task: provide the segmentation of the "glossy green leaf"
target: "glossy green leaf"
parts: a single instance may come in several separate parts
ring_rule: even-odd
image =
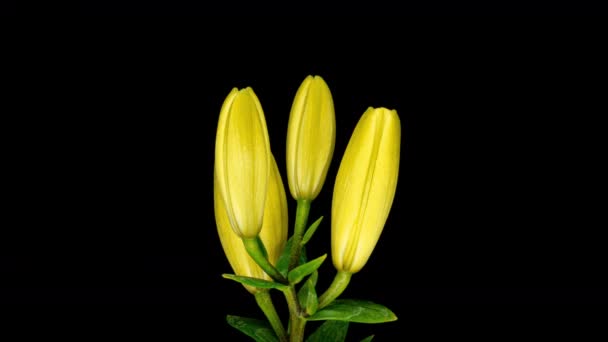
[[[359,342],[371,342],[374,337],[374,335],[371,335],[362,340]]]
[[[292,237],[288,239],[288,240],[277,262],[276,267],[279,272],[284,276],[287,276],[288,270],[289,259],[291,252],[293,241]],[[300,255],[299,265],[303,264],[307,262],[306,251],[303,246]]]
[[[259,288],[270,289],[276,289],[283,290],[287,288],[287,286],[282,284],[267,280],[250,277],[240,276],[232,274],[221,274],[224,278],[236,281],[243,284]]]
[[[229,315],[226,318],[229,325],[240,331],[246,335],[252,338],[257,342],[278,342],[278,340],[270,325],[267,322],[255,319],[237,316]]]
[[[322,216],[314,222],[308,229],[305,233],[302,240],[302,245],[305,245],[311,239],[313,235],[316,231],[320,224],[323,219],[323,216]]]
[[[302,308],[304,308],[305,312],[309,315],[313,314],[317,311],[318,307],[318,299],[315,287],[318,277],[318,272],[314,271],[307,280],[301,288],[298,293],[298,299]]]
[[[345,321],[338,321],[328,320],[322,324],[319,328],[306,339],[306,342],[341,342],[345,341],[348,329],[349,322]]]
[[[290,271],[288,275],[288,279],[291,284],[296,284],[300,282],[305,277],[313,272],[319,268],[326,258],[328,254],[325,254],[311,261],[297,267]]]
[[[321,320],[338,320],[362,323],[383,323],[397,320],[396,316],[391,310],[384,306],[370,301],[347,299],[337,299],[326,307],[318,311],[307,319],[312,321]]]

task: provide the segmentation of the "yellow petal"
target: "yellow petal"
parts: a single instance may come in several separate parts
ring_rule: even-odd
[[[357,272],[364,266],[371,254],[381,234],[394,198],[398,175],[400,151],[400,122],[396,111],[383,108],[370,108],[362,116],[352,135],[340,165],[336,179],[332,203],[332,257],[336,269],[353,273]]]
[[[272,167],[266,204],[264,212],[264,218],[263,227],[260,233],[260,237],[268,252],[269,261],[275,266],[286,242],[288,230],[288,211],[285,191],[276,162],[272,159]],[[218,178],[214,176],[214,210],[218,234],[226,256],[235,274],[269,280],[271,279],[253,260],[248,254],[240,237],[233,231],[222,199],[219,190]],[[252,293],[256,291],[254,287],[244,286]]]
[[[218,179],[218,187],[232,227],[239,236],[251,238],[258,235],[262,227],[265,200],[267,191],[270,166],[270,156],[269,141],[265,118],[259,100],[251,88],[247,88],[239,91],[235,88],[230,92],[221,109],[216,138],[215,161],[215,172]]]
[[[290,191],[294,198],[312,200],[317,197],[324,183],[333,154],[335,142],[335,116],[333,100],[328,86],[320,76],[308,76],[303,82],[296,93],[289,118],[287,140],[287,172]]]
[[[267,197],[264,213],[263,227],[260,233],[260,237],[265,245],[268,254],[268,258],[272,265],[276,265],[278,259],[282,252],[286,242],[288,233],[288,209],[285,188],[277,165],[273,156],[270,163],[272,164]]]

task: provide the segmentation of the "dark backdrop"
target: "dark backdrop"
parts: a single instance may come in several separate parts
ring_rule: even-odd
[[[341,16],[348,15],[391,15],[396,13],[410,15],[441,16],[468,15],[488,15],[493,16],[516,15],[606,15],[605,7],[599,3],[591,1],[571,1],[557,0],[550,3],[539,1],[455,1],[439,0],[394,2],[389,0],[378,0],[372,1],[354,0],[347,3],[339,2],[326,2],[314,0],[303,3],[293,2],[279,2],[267,0],[253,1],[244,1],[240,0],[208,2],[204,1],[175,0],[169,2],[164,0],[88,0],[79,2],[80,13],[87,15],[205,15],[220,13],[263,16],[280,14],[316,16],[323,15]]]
[[[213,23],[202,18],[142,20],[94,19],[75,35],[38,32],[34,43],[20,42],[12,57],[11,91],[4,95],[16,119],[6,124],[6,168],[12,172],[5,185],[11,189],[5,208],[9,218],[3,226],[1,301],[19,303],[89,304],[74,310],[77,321],[98,334],[112,335],[124,326],[132,337],[165,333],[178,339],[203,339],[210,332],[221,338],[241,338],[224,323],[225,314],[260,316],[252,297],[237,284],[220,277],[231,271],[217,238],[212,205],[212,175],[215,132],[220,105],[232,87],[253,87],[265,111],[273,151],[286,182],[284,153],[288,113],[297,87],[308,74],[322,75],[332,90],[336,109],[337,133],[335,153],[323,192],[313,204],[311,219],[325,214],[326,219],[309,248],[311,256],[329,252],[331,194],[338,165],[356,121],[368,106],[396,108],[403,126],[400,177],[393,207],[380,240],[367,266],[357,275],[343,296],[373,300],[391,307],[401,320],[386,325],[354,325],[352,336],[362,338],[374,332],[381,341],[409,335],[414,328],[432,335],[447,330],[468,334],[488,324],[507,334],[510,326],[529,325],[545,308],[521,306],[510,316],[511,304],[605,303],[603,225],[593,216],[599,209],[601,151],[599,117],[607,112],[600,84],[605,81],[605,62],[590,23],[515,19],[479,20],[424,18],[350,18],[339,21],[315,18],[270,19],[227,17]],[[321,268],[320,287],[325,288],[335,273],[329,261]],[[296,207],[289,201],[291,219]]]

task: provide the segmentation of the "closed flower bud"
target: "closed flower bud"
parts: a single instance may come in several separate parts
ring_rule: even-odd
[[[360,119],[352,135],[343,157],[337,174],[332,203],[332,256],[334,265],[337,270],[352,273],[358,272],[366,263],[379,239],[394,199],[398,175],[400,152],[400,121],[396,111],[383,108],[373,108],[369,107]]]
[[[215,177],[217,177],[217,186],[232,228],[240,238],[255,238],[261,231],[268,184],[270,165],[270,156],[269,139],[264,115],[260,102],[251,88],[239,90],[235,88],[229,94],[223,104],[220,114],[217,131],[215,151]]]
[[[332,95],[325,81],[319,76],[308,76],[303,82],[297,92],[291,110],[288,126],[286,159],[287,157],[287,174],[290,191],[294,199],[312,200],[316,198],[324,183],[334,149],[335,141],[335,116]]]
[[[259,236],[267,250],[269,261],[275,266],[285,245],[288,231],[288,210],[285,189],[276,163],[272,157],[271,170],[262,228]],[[233,230],[219,192],[218,178],[214,177],[214,205],[217,228],[221,243],[228,260],[235,274],[242,276],[253,277],[268,280],[272,280],[255,262],[248,254],[241,239]],[[244,286],[253,294],[257,290],[250,286]]]

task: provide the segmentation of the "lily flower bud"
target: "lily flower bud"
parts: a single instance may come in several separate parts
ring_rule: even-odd
[[[288,126],[286,160],[287,158],[287,172],[289,188],[294,199],[312,200],[317,197],[324,183],[334,149],[336,129],[334,106],[331,93],[325,81],[319,76],[308,76],[302,83],[297,92],[291,109]]]
[[[393,202],[397,183],[399,165],[401,132],[400,121],[396,111],[383,108],[373,108],[369,107],[361,117],[350,139],[337,173],[332,202],[332,257],[335,269],[355,274],[365,265],[379,239]]]
[[[286,195],[284,186],[275,160],[271,156],[271,172],[269,180],[268,192],[265,206],[263,224],[259,236],[267,250],[268,258],[272,265],[276,265],[280,255],[286,243],[288,231],[288,212]],[[236,275],[272,280],[256,263],[248,254],[240,237],[232,230],[224,203],[219,193],[218,178],[214,176],[214,209],[218,233],[225,254]],[[244,285],[250,293],[256,293],[256,288]]]
[[[262,228],[263,219],[270,167],[270,153],[269,140],[265,118],[260,102],[250,87],[241,90],[233,89],[227,97],[222,106],[217,129],[215,152],[215,175],[220,196],[223,201],[231,227],[240,238],[253,238],[257,236]]]

